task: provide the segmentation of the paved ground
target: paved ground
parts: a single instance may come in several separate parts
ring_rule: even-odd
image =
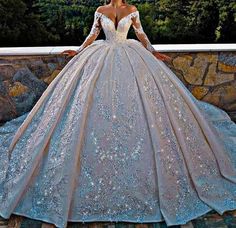
[[[236,211],[231,211],[225,212],[222,216],[215,212],[210,212],[205,215],[193,220],[186,225],[178,226],[169,226],[172,228],[236,228]],[[146,223],[141,224],[131,223],[120,222],[116,223],[110,222],[102,222],[98,223],[69,223],[67,228],[167,228],[165,222],[157,223]],[[5,220],[0,218],[0,228],[54,228],[55,226],[48,224],[42,223],[42,222],[15,215],[12,215],[9,220]]]

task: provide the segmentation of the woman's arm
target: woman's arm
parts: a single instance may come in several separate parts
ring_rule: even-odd
[[[93,24],[92,26],[89,34],[84,41],[80,47],[77,51],[81,51],[82,50],[89,45],[96,39],[100,32],[102,27],[99,18],[100,20],[101,14],[96,10],[94,14],[94,19]]]
[[[152,53],[157,58],[164,61],[170,61],[171,59],[169,56],[162,54],[156,51],[154,47],[152,45],[146,34],[143,29],[140,19],[139,12],[135,6],[133,6],[133,14],[134,16],[132,18],[132,26],[134,29],[135,33],[137,37],[144,47]]]
[[[94,13],[94,19],[90,32],[80,47],[76,51],[72,50],[66,50],[61,53],[62,54],[66,54],[72,57],[77,54],[81,51],[86,47],[89,45],[96,39],[100,32],[102,27],[99,19],[101,16],[101,14],[96,10]]]
[[[151,43],[148,38],[146,34],[143,29],[140,19],[139,15],[139,11],[138,11],[135,6],[134,10],[135,8],[136,10],[134,12],[134,16],[132,18],[132,26],[134,29],[135,33],[137,37],[146,49],[150,50],[149,51],[153,53],[156,50],[152,47]]]

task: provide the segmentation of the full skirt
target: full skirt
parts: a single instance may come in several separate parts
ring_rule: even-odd
[[[12,213],[52,223],[59,227],[65,227],[68,221],[81,222],[102,221],[153,222],[165,221],[168,226],[183,224],[212,210],[222,214],[227,210],[236,209],[236,125],[224,111],[210,104],[196,99],[164,62],[157,59],[136,40],[128,39],[127,42],[111,44],[105,40],[98,40],[94,42],[73,58],[69,62],[47,88],[31,111],[22,116],[7,122],[0,129],[0,215],[8,219]]]

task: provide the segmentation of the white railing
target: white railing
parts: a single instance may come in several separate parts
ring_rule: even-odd
[[[236,43],[231,43],[229,44],[160,44],[156,44],[152,46],[158,51],[163,52],[202,52],[223,51],[236,51]],[[17,55],[43,55],[58,54],[65,50],[72,49],[72,50],[76,50],[80,47],[78,46],[47,46],[43,47],[14,47],[0,48],[0,56]]]

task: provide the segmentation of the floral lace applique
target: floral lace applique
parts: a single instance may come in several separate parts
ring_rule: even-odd
[[[97,11],[95,11],[94,15],[94,19],[93,24],[91,28],[90,32],[86,38],[83,43],[79,48],[77,51],[81,51],[87,46],[95,40],[99,34],[102,28],[102,27],[99,20],[102,15],[102,14]]]
[[[137,36],[141,42],[149,51],[153,53],[155,50],[155,49],[152,45],[143,29],[142,25],[140,20],[139,11],[136,11],[131,14],[131,18],[133,18],[133,21],[132,26],[134,29]]]

